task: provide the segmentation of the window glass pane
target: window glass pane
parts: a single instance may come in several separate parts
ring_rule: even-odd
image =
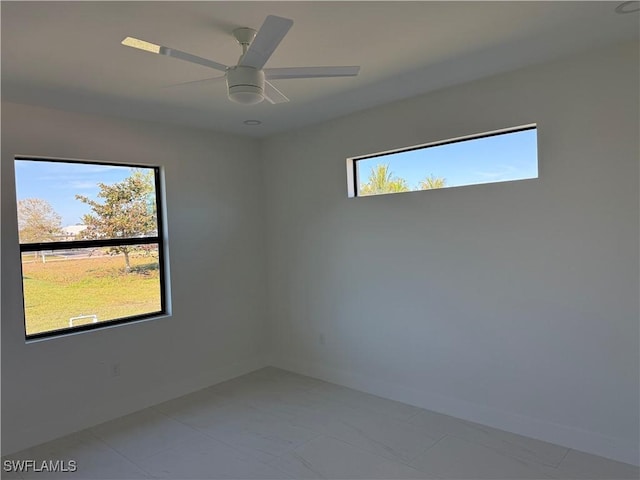
[[[49,161],[15,160],[15,170],[20,244],[91,239],[136,238],[158,235],[157,212],[154,168]]]
[[[30,335],[133,316],[161,312],[161,288],[158,252],[158,244],[111,247],[91,248],[37,252],[23,252],[22,257],[26,334]]]
[[[357,195],[361,196],[412,191],[526,179],[538,177],[537,144],[537,132],[535,128],[452,142],[356,160],[357,180]]]

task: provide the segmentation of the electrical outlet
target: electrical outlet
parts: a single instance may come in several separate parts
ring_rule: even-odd
[[[120,376],[121,372],[121,368],[119,363],[113,363],[111,364],[110,365],[109,372],[111,377],[115,377]]]

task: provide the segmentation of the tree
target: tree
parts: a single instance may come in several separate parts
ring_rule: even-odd
[[[371,170],[367,183],[362,186],[359,193],[362,195],[370,195],[388,193],[396,193],[409,191],[409,188],[405,179],[398,177],[394,177],[387,164],[379,164]]]
[[[76,194],[77,199],[91,207],[93,214],[85,214],[81,220],[87,227],[81,234],[84,239],[93,239],[134,238],[154,234],[157,230],[153,172],[144,173],[139,170],[135,170],[132,175],[122,181],[109,185],[98,183],[99,191],[97,197],[104,200],[104,204],[84,196]],[[125,258],[125,269],[128,273],[131,268],[129,254],[137,247],[127,246],[110,247],[110,253],[123,253]]]
[[[61,217],[46,200],[35,198],[26,198],[28,199],[19,200],[17,205],[18,219],[19,239],[20,243],[33,243],[51,241],[56,240],[58,236],[62,234]]]
[[[419,183],[419,190],[426,190],[433,189],[442,188],[446,186],[446,179],[441,177],[435,177],[432,175],[430,175]]]

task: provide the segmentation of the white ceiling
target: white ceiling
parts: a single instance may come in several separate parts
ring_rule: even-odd
[[[253,136],[263,136],[319,122],[384,103],[612,43],[639,38],[638,12],[624,15],[615,13],[616,2],[260,2],[2,2],[2,99],[73,110],[183,124]],[[269,13],[293,19],[295,23],[265,67],[344,65],[361,65],[360,76],[353,78],[274,80],[274,84],[291,99],[290,103],[271,105],[266,102],[253,106],[238,105],[227,100],[224,83],[167,87],[173,84],[218,76],[218,71],[119,45],[124,36],[138,37],[230,65],[236,64],[241,51],[231,34],[232,30],[243,25],[257,29]],[[249,118],[263,121],[261,126],[247,126],[242,123]]]

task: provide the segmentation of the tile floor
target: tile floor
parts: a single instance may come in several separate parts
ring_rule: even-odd
[[[2,460],[31,459],[40,464],[44,460],[76,460],[78,469],[75,473],[28,472],[3,474],[3,478],[141,479],[146,478],[181,479],[599,479],[638,479],[640,474],[636,467],[487,427],[274,368],[266,368],[203,390],[18,453]]]

